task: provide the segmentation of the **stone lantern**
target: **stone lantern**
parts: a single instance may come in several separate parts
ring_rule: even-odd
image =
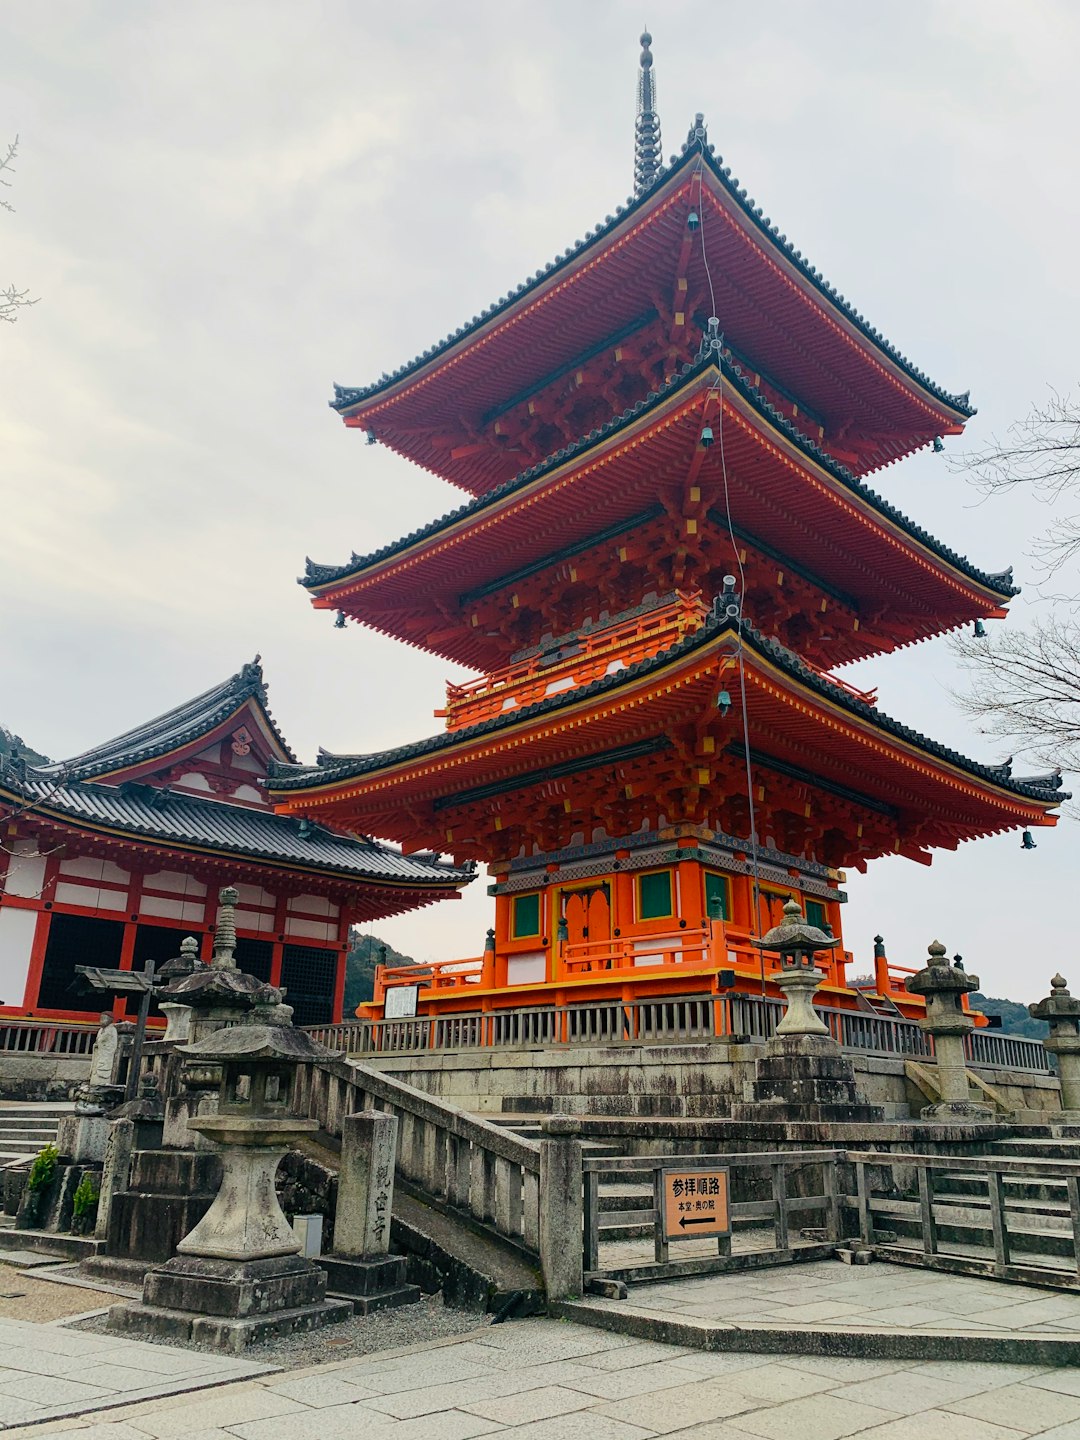
[[[929,961],[925,968],[908,977],[905,983],[908,992],[926,996],[926,1014],[918,1022],[922,1030],[933,1037],[939,1097],[938,1103],[922,1109],[921,1118],[935,1120],[988,1120],[994,1118],[994,1110],[974,1100],[968,1078],[964,1038],[974,1027],[974,1020],[961,1006],[962,995],[979,989],[979,978],[949,964],[945,946],[935,940],[928,948]]]
[[[301,1246],[278,1203],[274,1181],[279,1162],[298,1139],[317,1130],[317,1121],[298,1118],[288,1111],[298,1063],[335,1058],[305,1032],[293,1028],[279,992],[265,986],[265,1000],[254,1022],[219,1030],[180,1051],[189,1063],[221,1067],[217,1113],[190,1118],[188,1126],[210,1141],[221,1158],[221,1186],[207,1213],[177,1246],[177,1256],[145,1276],[143,1303],[113,1307],[109,1327],[202,1341],[235,1351],[260,1339],[342,1321],[354,1313],[351,1303],[326,1300],[326,1271],[298,1254]]]
[[[776,1035],[811,1035],[829,1037],[829,1030],[813,1009],[813,998],[823,978],[822,974],[814,962],[815,953],[836,948],[840,941],[806,922],[802,909],[793,896],[783,906],[784,920],[753,943],[761,950],[780,954],[781,972],[773,978],[786,997],[787,1008],[775,1031]]]
[[[1034,1018],[1048,1022],[1051,1031],[1043,1042],[1045,1050],[1057,1056],[1061,1094],[1063,1119],[1075,1120],[1080,1112],[1080,998],[1071,996],[1064,977],[1058,974],[1052,978],[1050,995],[1039,1002],[1028,1006],[1029,1014]]]
[[[792,1122],[870,1122],[884,1118],[883,1108],[865,1104],[856,1089],[853,1067],[813,1007],[814,995],[824,977],[814,962],[814,954],[837,947],[839,940],[807,922],[799,903],[791,896],[784,906],[784,920],[754,943],[760,950],[779,953],[782,969],[772,977],[785,996],[787,1008],[756,1067],[751,1099],[733,1108],[734,1119]]]

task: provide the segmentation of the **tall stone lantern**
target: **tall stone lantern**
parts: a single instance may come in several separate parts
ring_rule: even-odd
[[[994,1110],[975,1101],[968,1079],[964,1038],[974,1027],[973,1017],[962,1009],[961,1000],[963,995],[979,989],[979,977],[949,964],[945,946],[935,940],[928,948],[929,959],[926,967],[906,979],[906,988],[910,993],[925,995],[927,1012],[918,1022],[922,1030],[933,1037],[939,1096],[938,1103],[921,1109],[922,1119],[949,1121],[988,1120],[994,1118]]]
[[[234,1352],[260,1339],[342,1321],[354,1313],[350,1302],[326,1301],[326,1271],[298,1253],[301,1247],[278,1202],[274,1181],[279,1162],[301,1137],[317,1130],[317,1122],[292,1116],[289,1107],[298,1063],[334,1058],[332,1053],[290,1024],[291,1011],[280,1003],[280,992],[272,991],[261,1011],[270,1023],[254,1022],[215,1031],[201,1041],[181,1048],[188,1064],[221,1066],[217,1113],[192,1117],[187,1124],[213,1144],[222,1159],[222,1184],[207,1213],[177,1247],[177,1255],[145,1277],[142,1303],[113,1307],[109,1327],[206,1342]]]
[[[772,977],[785,996],[788,1006],[755,1069],[752,1100],[734,1107],[734,1118],[753,1120],[840,1122],[867,1122],[883,1119],[884,1109],[866,1104],[856,1090],[853,1067],[813,1007],[813,998],[824,977],[814,961],[815,954],[835,948],[841,942],[808,922],[794,896],[785,903],[783,921],[754,942],[760,950],[779,954],[782,968]]]
[[[1080,998],[1071,996],[1065,977],[1058,974],[1051,979],[1051,994],[1037,1003],[1028,1005],[1029,1014],[1034,1018],[1048,1022],[1051,1031],[1042,1043],[1047,1052],[1057,1055],[1062,1104],[1062,1119],[1075,1120],[1080,1116]]]

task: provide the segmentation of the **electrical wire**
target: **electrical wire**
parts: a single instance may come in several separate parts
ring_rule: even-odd
[[[756,812],[750,742],[742,624],[743,618],[742,607],[746,592],[745,571],[732,523],[729,484],[724,445],[723,364],[722,332],[715,337],[717,347],[717,378],[707,394],[706,402],[715,397],[717,401],[717,435],[724,500],[725,519],[739,580],[739,613],[736,631],[741,716],[750,830],[749,839],[755,924],[761,926],[761,893]],[[703,154],[699,153],[695,174],[697,182],[699,232],[702,259],[710,295],[711,317],[716,317],[715,292],[705,242],[705,208],[703,202]],[[764,951],[759,949],[759,975],[762,998],[766,991],[765,962]]]

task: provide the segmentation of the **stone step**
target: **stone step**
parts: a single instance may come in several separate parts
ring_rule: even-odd
[[[328,1290],[326,1295],[327,1301],[342,1301],[351,1304],[357,1314],[366,1315],[380,1310],[394,1308],[417,1303],[422,1299],[422,1293],[419,1287],[414,1285],[404,1285],[399,1287],[363,1296],[355,1296]]]
[[[1074,1254],[1072,1230],[1065,1232],[1033,1227],[1025,1217],[1022,1224],[1010,1223],[1008,1227],[1010,1249],[1014,1252],[1035,1255],[1069,1257]],[[935,1206],[938,1238],[942,1243],[963,1245],[965,1252],[973,1246],[986,1248],[989,1244],[990,1222],[988,1212],[983,1219],[977,1213],[966,1216],[961,1210],[952,1215],[940,1214]],[[916,1215],[897,1215],[875,1205],[875,1225],[884,1230],[890,1230],[899,1236],[921,1240],[922,1234],[921,1219]]]
[[[989,1146],[990,1155],[1019,1160],[1030,1160],[1049,1159],[1075,1162],[1080,1160],[1080,1137],[1074,1138],[1064,1136],[1057,1138],[1013,1138],[996,1140]]]
[[[1011,1176],[1006,1175],[1002,1183],[1008,1203],[1021,1200],[1059,1202],[1067,1207],[1067,1184],[1064,1178]],[[939,1171],[934,1173],[934,1185],[935,1195],[979,1195],[986,1197],[988,1193],[988,1183],[986,1178],[969,1172],[949,1172]]]

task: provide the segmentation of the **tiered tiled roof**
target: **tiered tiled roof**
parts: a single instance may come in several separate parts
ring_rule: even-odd
[[[696,360],[681,367],[663,387],[570,444],[476,498],[394,542],[364,556],[354,553],[345,564],[334,566],[306,560],[305,575],[297,582],[312,591],[352,576],[439,533],[467,517],[477,516],[504,498],[574,458],[583,456],[593,447],[632,424],[679,389],[712,369],[723,375],[770,424],[783,432],[806,456],[840,482],[855,496],[967,577],[1006,598],[1020,593],[1012,583],[1012,571],[988,573],[939,541],[825,451],[766,399],[727,351],[720,355],[706,345]]]
[[[638,196],[629,198],[573,245],[462,326],[402,366],[363,387],[334,385],[333,409],[343,412],[386,391],[440,358],[482,326],[506,313],[533,290],[577,263],[587,252],[601,249],[614,229],[652,205],[657,189],[699,163],[705,167],[767,246],[781,253],[820,294],[911,379],[960,416],[969,417],[976,413],[967,393],[954,394],[939,386],[885,338],[795,247],[748,194],[708,141],[701,126],[693,127],[679,155],[666,167],[659,164],[654,177]]]
[[[977,762],[901,723],[802,663],[795,654],[745,623],[712,614],[700,628],[671,648],[582,687],[567,690],[473,726],[439,734],[395,749],[368,755],[335,755],[322,750],[316,766],[273,765],[270,777],[270,792],[293,792],[347,780],[463,744],[538,717],[627,686],[638,679],[661,670],[724,635],[741,636],[745,646],[827,700],[888,735],[913,746],[934,759],[967,771],[973,777],[1035,802],[1054,805],[1069,797],[1061,788],[1061,773],[1022,779],[1011,776],[1006,767]]]

